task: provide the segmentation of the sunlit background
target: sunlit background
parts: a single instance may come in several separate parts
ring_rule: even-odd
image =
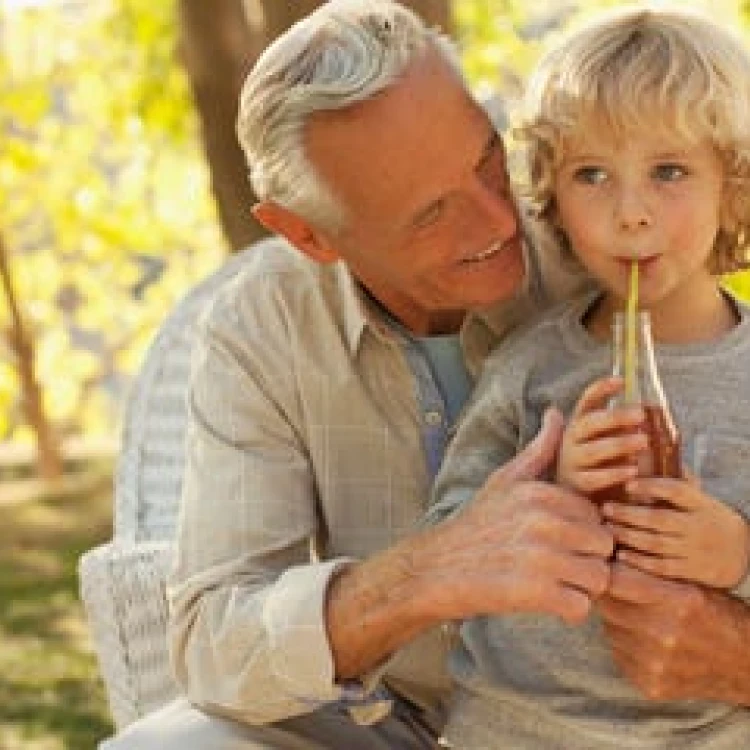
[[[251,200],[233,134],[231,106],[244,70],[272,32],[257,0],[0,0],[0,506],[6,531],[0,534],[0,600],[9,603],[0,617],[0,750],[89,749],[111,726],[76,599],[75,558],[107,532],[110,519],[109,477],[125,396],[157,326],[185,291],[258,234],[248,217]],[[600,7],[626,4],[606,1],[454,0],[451,5],[454,35],[461,43],[465,66],[479,96],[492,102],[499,115],[508,109],[540,52],[570,23]],[[750,38],[750,10],[747,3],[714,0],[681,4],[706,8]],[[60,478],[104,457],[104,480],[73,491]],[[279,24],[313,1],[286,2],[267,3]],[[210,24],[201,22],[199,5],[225,22],[209,39]],[[750,299],[750,279],[746,273],[728,282]],[[49,451],[48,462],[39,461],[40,451]],[[223,11],[235,2],[234,15]]]
[[[34,358],[34,374],[41,390],[45,417],[63,444],[73,438],[115,438],[124,395],[156,325],[186,288],[219,264],[232,247],[218,220],[199,124],[183,59],[177,53],[180,30],[174,2],[139,0],[2,0],[0,15],[0,238],[12,288],[0,292],[0,440],[34,445],[34,426],[24,408],[25,383],[19,366],[12,310],[17,305]],[[455,31],[463,46],[466,68],[481,97],[512,101],[535,58],[566,24],[595,7],[623,4],[614,2],[456,0],[453,4]],[[746,28],[740,2],[704,3],[731,23]]]

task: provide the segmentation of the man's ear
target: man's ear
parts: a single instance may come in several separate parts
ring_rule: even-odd
[[[286,238],[289,242],[314,261],[321,263],[328,263],[338,260],[339,255],[322,234],[305,220],[297,214],[272,201],[261,201],[254,206],[252,210],[254,217],[267,229]]]

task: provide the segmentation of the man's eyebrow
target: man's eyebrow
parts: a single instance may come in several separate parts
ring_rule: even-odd
[[[482,168],[492,156],[498,144],[502,145],[502,141],[498,132],[493,130],[487,140],[480,156],[474,168],[475,172],[479,172]],[[413,227],[418,226],[420,222],[444,201],[446,196],[440,196],[418,210],[410,220],[409,225]]]
[[[505,154],[501,138],[499,134],[496,130],[493,130],[490,135],[485,145],[484,149],[475,169],[478,171],[492,156],[498,145],[502,147],[503,155]]]

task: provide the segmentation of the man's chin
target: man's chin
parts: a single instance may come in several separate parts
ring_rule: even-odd
[[[525,269],[523,263],[519,263],[517,268],[510,269],[507,266],[504,273],[495,276],[495,284],[490,286],[487,290],[486,294],[481,296],[478,300],[476,307],[488,307],[512,300],[522,292],[525,284]],[[487,281],[491,284],[490,280]]]

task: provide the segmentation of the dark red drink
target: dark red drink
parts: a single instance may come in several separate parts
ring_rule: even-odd
[[[682,476],[680,441],[680,434],[666,411],[659,405],[643,405],[645,416],[643,430],[648,438],[648,449],[642,453],[633,456],[633,462],[638,464],[640,477],[659,477],[678,478]],[[635,503],[639,500],[626,492],[622,483],[590,494],[591,500],[597,504],[609,502]]]
[[[626,379],[625,392],[614,397],[610,403],[610,408],[640,405],[644,412],[644,422],[640,428],[648,436],[648,449],[630,457],[631,461],[638,466],[638,476],[678,478],[682,476],[680,435],[675,423],[659,376],[651,332],[650,317],[648,311],[639,311],[630,343],[635,343],[635,349],[626,351],[625,318],[622,313],[616,313],[613,322],[612,355],[612,375]],[[625,493],[624,485],[620,484],[591,494],[591,499],[598,504],[609,502],[649,504],[649,498],[639,498]],[[625,372],[625,361],[630,361],[632,368],[629,373]],[[626,386],[628,373],[630,377],[630,387]]]
[[[680,447],[680,433],[669,416],[661,406],[644,405],[645,419],[645,426],[649,441],[650,458],[651,464],[649,473],[644,475],[660,477],[677,478],[682,476],[681,452]]]

